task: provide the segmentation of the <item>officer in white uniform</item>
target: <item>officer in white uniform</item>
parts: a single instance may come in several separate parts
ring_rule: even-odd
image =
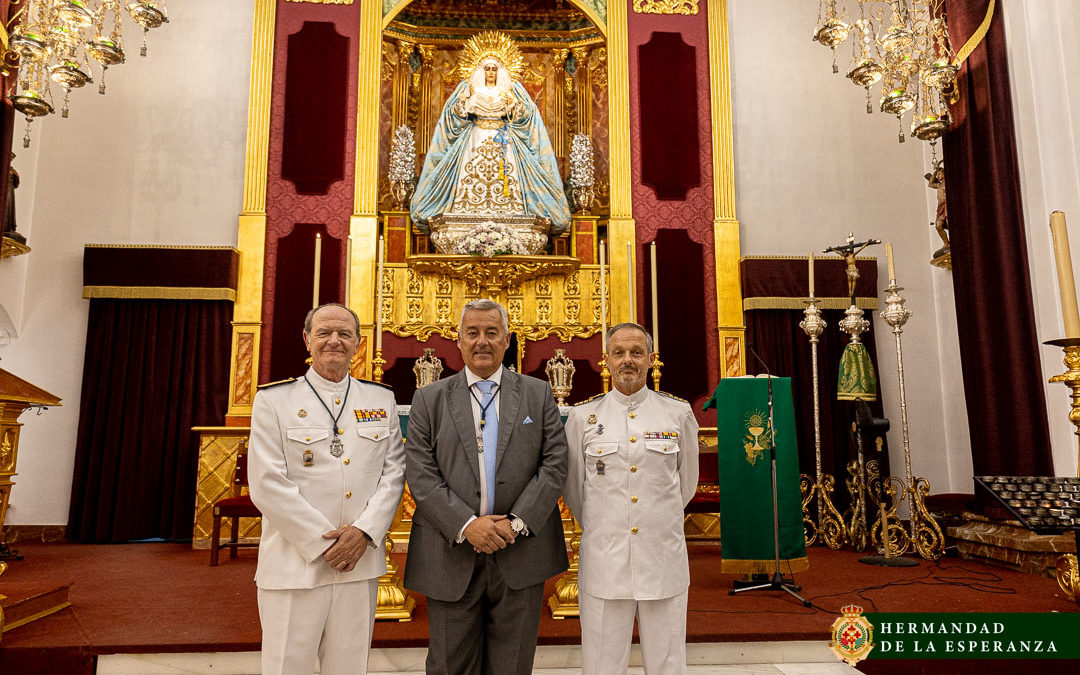
[[[583,675],[626,675],[634,622],[637,617],[644,670],[648,675],[672,675],[686,673],[685,638],[689,568],[683,526],[683,509],[695,493],[698,475],[698,424],[687,402],[645,387],[653,350],[652,339],[640,325],[623,322],[608,332],[608,358],[615,390],[573,407],[565,425],[571,455],[564,499],[582,525],[579,567],[579,603],[582,634]]]
[[[262,628],[262,674],[312,674],[319,659],[322,675],[365,673],[377,601],[377,579],[386,571],[384,539],[403,492],[405,456],[393,393],[386,386],[349,377],[349,363],[358,346],[359,321],[345,306],[330,304],[313,309],[305,321],[304,336],[313,364],[304,377],[262,387],[254,398],[249,449],[250,496],[263,515],[256,579]]]

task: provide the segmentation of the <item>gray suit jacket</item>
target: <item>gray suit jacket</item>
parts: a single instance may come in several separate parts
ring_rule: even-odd
[[[406,477],[416,504],[404,576],[405,587],[437,600],[457,601],[467,589],[478,554],[467,541],[457,545],[456,537],[469,518],[480,513],[480,483],[475,432],[465,371],[417,390],[412,401],[406,443]],[[551,389],[545,381],[504,370],[500,390],[499,438],[496,470],[495,513],[513,513],[523,519],[531,533],[492,555],[508,587],[516,590],[542,582],[567,568],[567,556],[557,503],[567,475],[567,441]]]

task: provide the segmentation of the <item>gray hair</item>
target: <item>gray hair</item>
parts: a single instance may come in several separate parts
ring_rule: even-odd
[[[313,317],[318,311],[328,307],[338,307],[346,310],[354,319],[356,327],[356,335],[359,339],[360,326],[357,314],[343,304],[337,303],[326,303],[311,309],[306,315],[304,323],[304,333],[310,335],[312,326]]]
[[[613,335],[618,331],[624,329],[635,329],[641,332],[645,337],[647,350],[649,353],[653,352],[654,346],[652,335],[641,325],[633,322],[626,322],[615,325],[608,329],[606,336],[607,341],[609,345]]]
[[[497,310],[501,316],[502,324],[505,332],[509,333],[508,322],[508,315],[506,309],[499,303],[489,299],[477,299],[469,302],[463,307],[460,317],[458,327],[459,334],[461,332],[465,315],[469,311],[488,311]]]

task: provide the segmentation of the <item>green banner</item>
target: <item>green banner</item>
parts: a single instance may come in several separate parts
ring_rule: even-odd
[[[716,407],[720,490],[722,572],[737,574],[772,574],[775,570],[770,451],[774,433],[769,423],[769,379],[761,377],[738,377],[722,379],[705,408]],[[808,567],[802,518],[802,511],[791,380],[787,378],[772,378],[776,435],[779,530],[781,569],[783,573],[805,571]]]
[[[873,628],[872,647],[867,659],[1080,659],[1080,613],[866,613],[865,617]]]

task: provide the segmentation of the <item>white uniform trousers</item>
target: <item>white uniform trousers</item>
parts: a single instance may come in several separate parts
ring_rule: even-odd
[[[321,675],[362,675],[366,673],[376,607],[378,578],[326,585],[313,588],[280,590],[257,589],[262,635],[261,666],[263,675],[312,675],[318,657]]]
[[[674,597],[656,600],[602,599],[583,592],[579,593],[580,622],[582,634],[582,675],[623,675],[627,673],[635,615],[637,619],[644,671],[648,675],[686,675],[686,611],[688,594],[687,590]]]

